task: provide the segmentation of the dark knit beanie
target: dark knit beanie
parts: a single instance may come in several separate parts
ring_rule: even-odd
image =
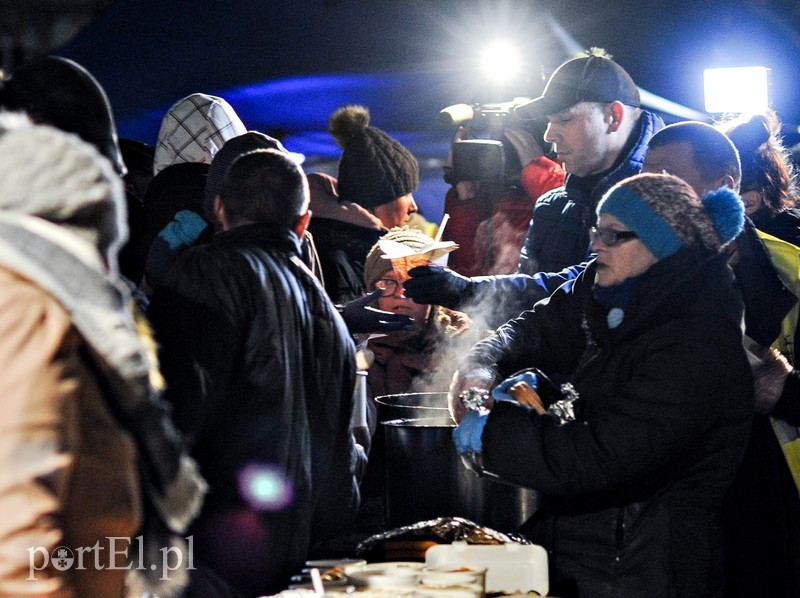
[[[707,193],[701,200],[689,185],[677,177],[666,174],[640,174],[623,180],[606,193],[598,205],[597,215],[610,214],[630,228],[659,260],[676,253],[682,246],[703,245],[716,252],[739,235],[744,225],[744,207],[738,194],[726,187]]]
[[[338,169],[338,189],[340,200],[356,203],[368,209],[391,202],[416,190],[419,183],[419,169],[417,161],[411,153],[397,141],[379,129],[369,126],[370,116],[368,109],[362,106],[345,106],[334,112],[329,121],[329,131],[343,150]]]
[[[0,104],[9,110],[26,112],[36,123],[51,125],[61,130],[78,135],[83,140],[95,146],[113,164],[117,174],[126,175],[126,168],[119,148],[116,127],[110,103],[104,89],[93,75],[81,65],[64,57],[46,56],[16,68],[3,83],[0,92]]]
[[[231,138],[226,141],[213,157],[208,172],[204,193],[203,214],[208,221],[213,221],[213,212],[214,198],[220,194],[226,180],[232,164],[239,156],[257,149],[275,149],[286,153],[284,146],[276,139],[257,131],[247,131],[249,132]]]
[[[432,243],[433,239],[416,229],[404,227],[394,227],[379,240],[370,250],[365,261],[364,272],[365,281],[368,290],[372,290],[375,282],[392,270],[392,261],[384,258],[384,253],[380,247],[380,241],[391,240],[414,249],[420,249]]]

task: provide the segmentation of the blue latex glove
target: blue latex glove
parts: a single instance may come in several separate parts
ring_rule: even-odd
[[[475,411],[469,411],[461,420],[459,424],[453,431],[453,437],[457,452],[460,454],[471,453],[480,453],[482,449],[482,433],[488,419],[488,413],[482,414]]]
[[[532,389],[537,390],[539,381],[537,375],[532,372],[525,372],[506,379],[493,389],[491,394],[494,400],[497,401],[507,400],[514,401],[514,397],[507,391],[512,387],[519,382],[526,382]]]

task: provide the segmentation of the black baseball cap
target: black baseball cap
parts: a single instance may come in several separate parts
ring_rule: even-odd
[[[515,112],[520,118],[528,120],[564,111],[581,102],[592,102],[609,103],[615,101],[634,107],[640,107],[640,95],[638,89],[629,74],[620,66],[609,58],[592,55],[569,60],[559,66],[549,79],[541,96],[515,108]]]

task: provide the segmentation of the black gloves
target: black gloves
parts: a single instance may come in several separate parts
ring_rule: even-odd
[[[419,304],[427,304],[440,305],[452,309],[456,309],[471,297],[472,280],[444,267],[436,265],[417,266],[409,271],[411,279],[403,283],[404,295],[412,299]]]
[[[337,307],[348,328],[352,334],[361,333],[388,332],[409,329],[413,324],[413,319],[406,315],[389,312],[369,307],[369,305],[376,302],[383,292],[379,289],[371,293]]]

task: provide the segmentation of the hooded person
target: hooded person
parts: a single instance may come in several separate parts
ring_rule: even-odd
[[[213,158],[228,140],[246,132],[246,128],[230,104],[222,98],[202,93],[194,93],[174,103],[162,119],[153,156],[153,176],[144,198],[144,219],[145,275],[143,288],[151,294],[175,256],[188,246],[208,240],[212,234],[211,219],[206,219],[204,211],[206,181]],[[151,252],[154,243],[157,247]]]
[[[185,162],[197,162],[210,164],[214,156],[227,140],[247,132],[246,128],[237,114],[227,101],[220,97],[202,93],[193,93],[172,105],[163,118],[159,131],[155,148],[153,169],[155,175],[168,166]]]
[[[226,140],[209,162],[188,162],[169,166],[156,176],[148,191],[146,203],[146,235],[149,240],[144,269],[148,287],[152,290],[161,284],[168,269],[177,256],[190,246],[208,241],[214,233],[214,199],[221,191],[232,163],[239,156],[256,149],[275,149],[286,152],[278,140],[256,131],[250,131]]]
[[[169,597],[181,595],[188,578],[190,548],[184,537],[189,524],[199,511],[205,487],[194,462],[184,452],[160,395],[162,386],[153,343],[143,319],[133,310],[130,289],[115,276],[117,251],[126,238],[124,186],[109,161],[78,137],[45,125],[7,129],[0,137],[0,358],[4,373],[0,380],[4,409],[0,437],[0,595],[124,596],[151,593]],[[165,550],[178,557],[178,570],[167,570],[161,560]],[[83,566],[70,567],[78,554]],[[37,558],[28,562],[31,549]]]
[[[387,229],[406,224],[413,213],[419,211],[412,194],[419,186],[419,167],[416,159],[404,146],[381,130],[370,125],[370,112],[366,107],[350,105],[337,109],[329,119],[329,130],[342,150],[335,186],[327,186],[323,180],[312,186],[312,211],[314,203],[324,203],[329,206],[327,218],[313,218],[309,227],[317,244],[328,294],[335,303],[343,303],[359,297],[365,293],[363,274],[364,261],[369,250]],[[338,209],[330,203],[333,199],[338,203]]]
[[[462,361],[450,390],[451,409],[459,424],[453,435],[457,450],[477,466],[510,482],[540,491],[542,506],[519,531],[549,551],[550,591],[558,596],[722,596],[721,504],[745,452],[753,411],[753,377],[742,342],[743,303],[724,248],[739,235],[744,223],[744,208],[738,194],[725,187],[700,197],[685,181],[668,174],[640,174],[623,180],[606,192],[596,208],[597,224],[591,234],[595,257],[577,278],[476,345]],[[486,392],[483,412],[459,401],[465,389],[464,399]],[[570,381],[560,387],[547,382],[557,375]]]

